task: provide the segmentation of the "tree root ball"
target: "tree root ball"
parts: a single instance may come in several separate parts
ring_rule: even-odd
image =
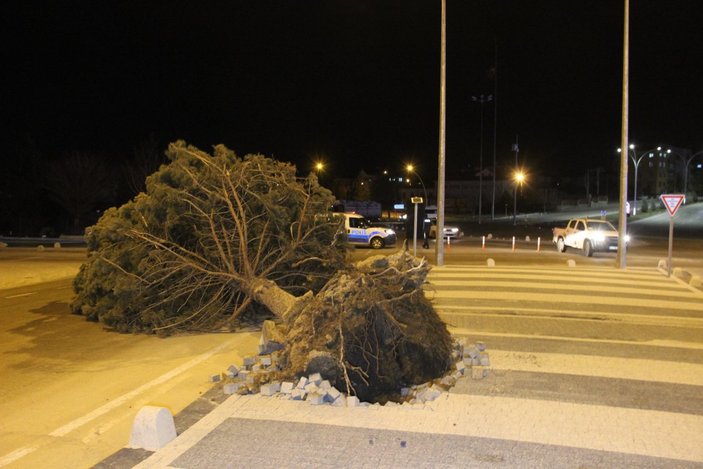
[[[295,376],[318,372],[336,387],[369,402],[384,401],[399,395],[401,387],[424,383],[444,375],[451,365],[452,340],[446,326],[425,297],[422,286],[429,270],[428,262],[413,257],[407,253],[398,254],[359,264],[353,269],[338,272],[318,294],[288,323],[284,353],[287,361],[286,375]]]

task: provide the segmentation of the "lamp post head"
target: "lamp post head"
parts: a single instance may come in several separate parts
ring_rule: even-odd
[[[414,166],[411,164],[407,164],[406,167],[406,171],[410,173],[414,172]]]
[[[629,147],[630,149],[634,150],[635,148],[635,144],[630,144]]]
[[[324,169],[324,163],[323,163],[319,161],[315,163],[315,167],[316,171],[320,172],[321,171]]]
[[[517,171],[514,176],[516,183],[521,184],[525,181],[526,178],[525,174],[521,171]]]

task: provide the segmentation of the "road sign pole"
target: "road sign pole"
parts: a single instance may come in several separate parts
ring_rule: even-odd
[[[672,269],[672,262],[673,240],[673,235],[674,223],[673,216],[671,216],[669,226],[669,232],[668,255],[668,272],[667,277],[671,277]]]
[[[683,194],[662,194],[660,197],[670,216],[669,233],[668,255],[667,270],[667,277],[671,277],[672,269],[673,234],[674,222],[674,216],[681,205],[685,195]]]
[[[417,224],[418,208],[418,204],[414,202],[414,213],[413,234],[413,256],[416,257],[417,255],[416,251],[417,249]]]

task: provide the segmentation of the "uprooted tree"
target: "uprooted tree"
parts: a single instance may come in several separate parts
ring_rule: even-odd
[[[344,250],[338,241],[339,221],[328,213],[333,194],[319,185],[314,175],[304,179],[296,178],[294,166],[255,154],[240,158],[223,146],[216,146],[212,155],[177,141],[166,151],[169,162],[147,179],[146,192],[119,208],[109,210],[87,233],[89,257],[73,284],[77,295],[72,310],[118,331],[167,334],[185,331],[234,330],[242,315],[258,319],[275,316],[288,364],[283,374],[300,375],[314,368],[346,391],[371,400],[396,392],[400,386],[421,383],[444,373],[448,367],[452,344],[448,332],[421,290],[429,268],[426,262],[403,253],[352,266],[344,263]]]

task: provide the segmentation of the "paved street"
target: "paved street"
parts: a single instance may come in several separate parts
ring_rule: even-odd
[[[280,467],[315,467],[332,464],[339,467],[623,467],[703,467],[703,293],[652,268],[621,271],[611,268],[445,266],[432,270],[429,295],[456,335],[470,342],[480,340],[487,344],[493,370],[484,380],[463,379],[448,393],[422,408],[390,406],[355,409],[312,406],[308,404],[258,396],[233,397],[169,445],[143,462],[140,467],[212,468],[274,464]]]

